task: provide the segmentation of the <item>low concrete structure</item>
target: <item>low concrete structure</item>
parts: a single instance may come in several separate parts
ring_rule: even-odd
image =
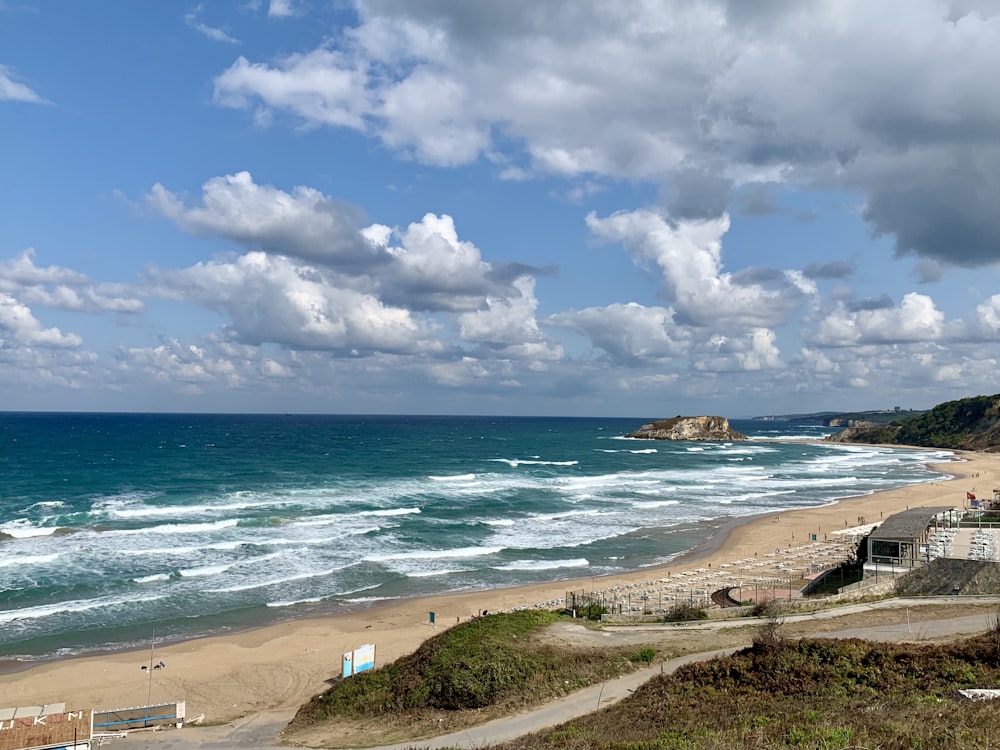
[[[962,518],[963,510],[948,506],[912,508],[889,517],[869,534],[867,542],[867,557],[866,570],[883,573],[897,569],[901,572],[929,562],[931,556],[928,544],[932,535],[940,528],[958,526]]]

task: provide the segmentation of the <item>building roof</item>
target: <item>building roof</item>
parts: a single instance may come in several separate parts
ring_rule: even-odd
[[[939,506],[935,507],[918,507],[909,509],[893,515],[883,521],[880,526],[872,531],[869,539],[889,539],[894,540],[919,538],[926,530],[933,520],[938,514],[955,510],[954,506]]]

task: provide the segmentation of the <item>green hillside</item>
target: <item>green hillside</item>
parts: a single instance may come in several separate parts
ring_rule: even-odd
[[[910,419],[898,420],[888,425],[864,428],[850,428],[827,438],[834,442],[894,444],[982,451],[1000,451],[1000,393],[989,396],[980,396],[942,403],[928,411]]]

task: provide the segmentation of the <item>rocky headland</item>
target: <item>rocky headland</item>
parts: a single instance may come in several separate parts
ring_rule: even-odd
[[[696,441],[738,441],[747,440],[746,436],[732,429],[726,418],[718,416],[678,416],[673,418],[666,419],[646,424],[625,436],[629,438],[663,440]]]

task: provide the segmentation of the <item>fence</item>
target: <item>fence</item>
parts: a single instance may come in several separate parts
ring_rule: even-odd
[[[158,726],[182,726],[185,718],[185,701],[117,709],[93,710],[93,728],[95,732],[114,732]]]

